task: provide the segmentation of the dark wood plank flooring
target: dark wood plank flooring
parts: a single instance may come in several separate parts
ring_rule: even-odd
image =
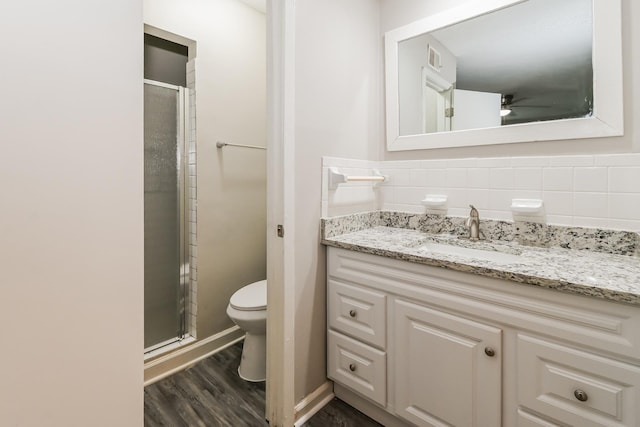
[[[269,424],[264,420],[265,406],[265,383],[252,383],[242,380],[237,373],[243,343],[238,343],[196,364],[190,368],[146,387],[144,391],[144,423],[146,427],[166,426],[175,427],[193,427],[197,426],[210,427],[265,427]],[[381,425],[338,399],[334,400],[303,425],[309,427],[376,427]]]
[[[335,397],[330,403],[323,408],[302,426],[304,427],[379,427],[382,425]]]

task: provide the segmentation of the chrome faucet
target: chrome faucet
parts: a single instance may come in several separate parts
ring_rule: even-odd
[[[466,225],[469,229],[469,240],[479,240],[479,214],[477,210],[473,205],[469,205],[471,209],[469,216],[466,222]]]

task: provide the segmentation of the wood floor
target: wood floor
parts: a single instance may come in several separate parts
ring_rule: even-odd
[[[268,423],[264,420],[265,406],[265,383],[252,383],[242,380],[237,373],[243,343],[238,343],[200,362],[186,370],[146,387],[144,393],[144,426],[193,427],[197,426],[212,427],[267,427]],[[303,425],[305,427],[375,427],[380,425],[338,399],[334,400]]]

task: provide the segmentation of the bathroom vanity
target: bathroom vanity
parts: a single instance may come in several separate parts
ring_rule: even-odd
[[[387,225],[333,227],[325,225],[323,243],[329,246],[327,253],[328,331],[328,377],[334,380],[336,396],[388,426],[640,426],[640,260],[637,256],[550,247],[540,248],[523,247],[516,242],[471,242],[452,236]]]

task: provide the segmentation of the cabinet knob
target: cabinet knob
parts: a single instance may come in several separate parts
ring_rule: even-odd
[[[355,372],[356,370],[356,365],[352,363],[352,364],[349,365],[349,367],[350,371]]]
[[[490,357],[494,357],[495,355],[495,351],[494,349],[490,347],[486,347],[484,350],[485,354]]]
[[[353,310],[353,309],[349,311],[349,315],[351,318],[355,318],[357,315],[357,314],[356,310]]]
[[[582,390],[578,389],[574,391],[574,395],[578,401],[585,402],[588,400],[588,396],[587,393]]]

